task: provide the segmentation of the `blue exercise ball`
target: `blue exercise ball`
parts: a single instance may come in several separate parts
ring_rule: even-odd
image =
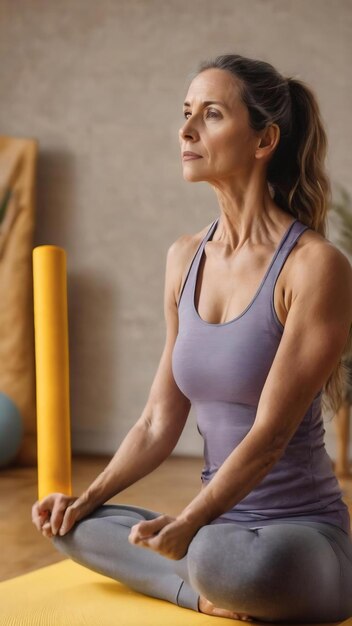
[[[5,394],[0,392],[0,467],[3,467],[7,465],[14,459],[18,452],[22,441],[23,431],[23,424],[20,412],[14,402]]]

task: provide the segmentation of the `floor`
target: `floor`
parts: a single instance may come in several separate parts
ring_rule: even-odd
[[[1,469],[0,494],[0,532],[2,548],[2,555],[0,569],[0,581],[14,577],[62,560],[66,558],[55,549],[50,541],[37,531],[31,520],[31,506],[38,499],[37,488],[37,469],[33,467],[13,467]],[[193,499],[200,489],[200,474],[202,466],[202,458],[173,456],[167,459],[161,466],[117,496],[111,499],[108,503],[120,503],[133,504],[175,516]],[[112,457],[77,455],[72,458],[73,495],[80,495],[106,466]],[[339,478],[343,493],[344,502],[348,505],[352,519],[352,475],[346,478]],[[173,484],[175,474],[177,478],[177,484]]]

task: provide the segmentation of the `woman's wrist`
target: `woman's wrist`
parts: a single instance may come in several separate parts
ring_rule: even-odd
[[[209,499],[205,493],[205,489],[201,491],[183,510],[176,518],[181,521],[197,530],[201,527],[210,523],[217,515],[214,511],[214,507],[210,505]]]
[[[94,507],[98,507],[104,503],[116,494],[111,488],[111,482],[104,472],[101,472],[93,482],[80,497],[90,504]]]

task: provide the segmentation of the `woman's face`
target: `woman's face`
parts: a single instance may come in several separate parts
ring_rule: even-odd
[[[191,181],[205,181],[215,184],[230,178],[249,175],[254,159],[254,154],[259,142],[258,136],[249,126],[248,110],[240,99],[236,78],[228,71],[216,68],[203,71],[192,80],[185,98],[184,111],[185,121],[179,132],[179,138],[184,179]],[[183,156],[184,151],[196,152],[202,158],[186,160]],[[218,101],[212,105],[206,101]]]

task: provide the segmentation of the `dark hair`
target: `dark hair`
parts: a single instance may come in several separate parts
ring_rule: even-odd
[[[257,132],[274,123],[280,128],[280,140],[268,165],[267,180],[271,189],[274,202],[284,210],[325,237],[327,229],[327,215],[331,201],[331,183],[325,167],[328,142],[317,99],[312,89],[303,81],[293,77],[284,77],[268,62],[249,58],[236,54],[225,54],[201,62],[191,78],[208,69],[216,68],[229,71],[237,80],[241,99],[248,109],[250,126]],[[342,358],[351,351],[352,345],[352,325],[340,360],[324,386],[323,404],[336,412],[340,406],[347,383],[348,371]]]

